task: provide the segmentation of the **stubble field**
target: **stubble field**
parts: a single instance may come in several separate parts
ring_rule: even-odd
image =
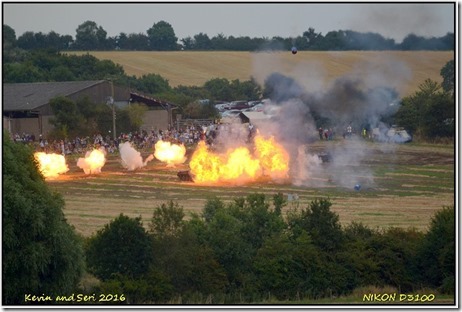
[[[298,199],[289,201],[284,212],[295,207],[306,207],[314,198],[329,198],[332,203],[332,211],[338,214],[342,225],[349,225],[352,221],[361,222],[372,228],[413,227],[422,231],[426,230],[434,213],[444,206],[453,205],[455,199],[454,146],[410,144],[397,145],[367,142],[365,147],[369,156],[358,163],[352,164],[348,170],[351,174],[351,186],[338,185],[333,177],[337,172],[331,171],[322,175],[313,175],[310,186],[297,186],[289,181],[278,183],[267,181],[256,182],[245,185],[198,185],[192,182],[182,182],[177,176],[178,171],[188,170],[188,163],[192,150],[187,151],[189,156],[185,164],[170,168],[156,159],[150,162],[145,167],[136,171],[128,171],[121,166],[119,154],[110,154],[101,174],[87,175],[75,165],[79,155],[68,156],[67,160],[70,170],[56,180],[47,182],[51,188],[62,194],[66,203],[64,211],[66,219],[84,236],[90,236],[121,213],[133,217],[141,216],[146,227],[156,207],[171,200],[180,204],[188,214],[192,212],[200,213],[207,199],[215,196],[227,202],[239,197],[254,193],[265,193],[271,201],[271,196],[279,192],[284,193],[286,200],[297,195]],[[321,153],[334,145],[340,146],[345,149],[354,148],[349,140],[340,139],[335,141],[322,141],[314,143],[309,146],[310,153]],[[373,174],[373,179],[364,180],[361,173],[365,167]],[[362,183],[359,191],[354,190],[354,186],[358,181]],[[142,153],[143,159],[148,156],[149,150]],[[341,165],[335,170],[343,170]]]
[[[369,84],[387,82],[387,85],[396,89],[402,97],[407,96],[418,90],[418,86],[428,78],[441,83],[440,69],[450,60],[454,58],[454,51],[299,51],[295,56],[288,52],[252,52],[218,51],[214,52],[194,51],[159,52],[147,51],[101,51],[79,52],[65,52],[69,54],[82,55],[88,53],[99,59],[108,59],[122,66],[126,74],[139,77],[151,73],[158,74],[168,80],[171,87],[175,87],[179,85],[190,86],[201,86],[207,81],[214,78],[226,78],[230,80],[238,79],[242,81],[249,80],[252,76],[258,83],[263,84],[265,80],[271,73],[276,72],[293,78],[302,84],[305,89],[312,91],[326,88],[327,85],[340,76],[351,75],[366,80]]]

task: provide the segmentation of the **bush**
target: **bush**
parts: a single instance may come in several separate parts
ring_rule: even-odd
[[[84,264],[82,243],[64,217],[63,211],[64,201],[60,195],[50,191],[38,169],[32,152],[27,145],[13,143],[8,133],[3,131],[3,175],[2,240],[3,244],[2,257],[3,304],[23,304],[25,294],[38,295],[46,294],[51,296],[74,292],[83,271]]]

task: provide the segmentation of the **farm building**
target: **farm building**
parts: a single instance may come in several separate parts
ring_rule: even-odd
[[[150,110],[145,114],[143,128],[147,130],[152,128],[161,129],[165,129],[173,123],[172,118],[172,110],[175,105],[157,100],[138,93],[132,92],[127,88],[115,85],[112,86],[111,82],[106,80],[101,80],[97,81],[42,82],[38,83],[23,83],[3,84],[3,126],[11,133],[27,133],[37,137],[41,134],[45,136],[53,129],[53,125],[49,121],[53,114],[49,104],[50,100],[58,96],[64,96],[76,102],[79,98],[88,97],[93,103],[107,103],[113,93],[114,104],[119,108],[136,102],[146,104]]]

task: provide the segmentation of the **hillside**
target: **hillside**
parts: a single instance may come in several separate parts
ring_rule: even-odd
[[[100,59],[108,59],[120,64],[128,75],[140,76],[151,73],[158,74],[167,79],[172,87],[180,85],[189,86],[193,85],[200,86],[210,79],[217,78],[237,79],[244,81],[254,77],[261,85],[272,72],[277,72],[295,79],[308,91],[316,91],[325,89],[329,83],[339,77],[346,75],[351,75],[364,81],[369,88],[378,85],[393,87],[399,92],[401,96],[406,96],[415,92],[420,84],[428,78],[438,82],[442,81],[440,70],[448,61],[454,58],[453,51],[341,51],[302,51],[293,56],[290,52],[262,52],[258,53],[227,51],[214,52],[180,51],[175,52],[103,51],[93,52],[68,52],[79,55],[89,53]]]

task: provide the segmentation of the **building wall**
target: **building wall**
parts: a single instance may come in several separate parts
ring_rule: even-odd
[[[153,130],[167,130],[168,128],[168,112],[165,110],[150,110],[145,113],[145,115],[143,119],[143,124],[141,127],[141,129],[149,132]]]
[[[7,121],[3,124],[6,129],[10,129],[11,133],[13,134],[17,133],[21,135],[24,133],[28,134],[35,135],[36,139],[38,137],[40,133],[39,128],[39,119],[37,118],[16,118],[12,119],[5,118],[3,119]]]

